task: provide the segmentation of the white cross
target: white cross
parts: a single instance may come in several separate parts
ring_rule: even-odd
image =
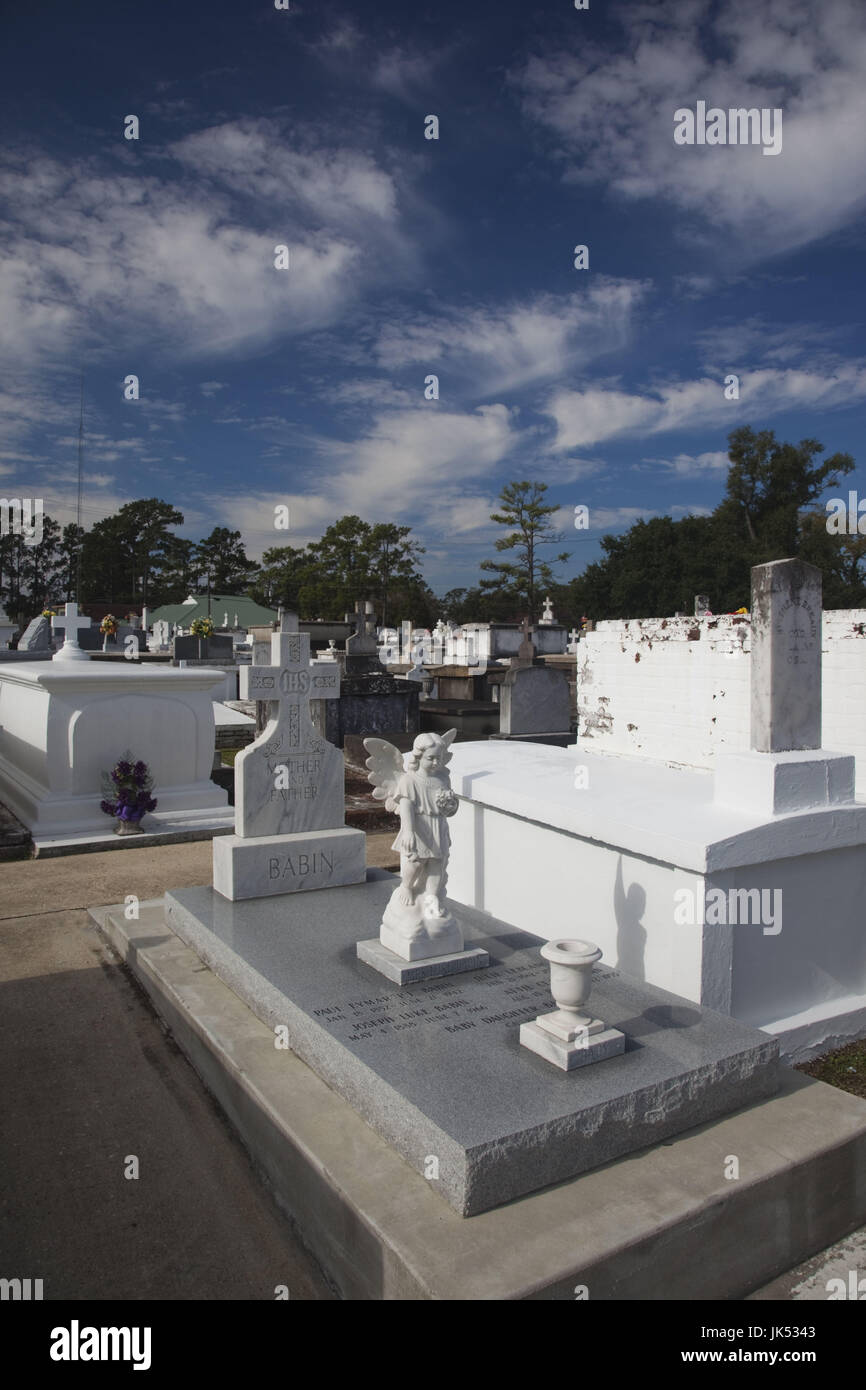
[[[60,650],[54,654],[53,660],[89,660],[87,653],[80,648],[77,631],[90,628],[92,619],[78,614],[77,602],[65,603],[65,615],[52,617],[51,622],[52,630],[64,630],[64,643]]]
[[[569,633],[570,644],[569,647],[569,651],[576,652],[580,633],[575,627]]]
[[[291,615],[283,615],[280,631],[272,635],[272,664],[241,667],[239,674],[241,699],[269,701],[268,722],[260,737],[240,753],[235,765],[235,833],[242,837],[278,833],[284,815],[279,803],[273,803],[276,818],[271,829],[262,829],[262,783],[272,786],[274,774],[295,755],[308,753],[324,760],[338,758],[342,769],[342,755],[324,740],[311,722],[309,699],[333,699],[340,695],[340,667],[335,663],[310,663],[310,635],[291,630]],[[267,803],[264,808],[264,823],[271,813]]]

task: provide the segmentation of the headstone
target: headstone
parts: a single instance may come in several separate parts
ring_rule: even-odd
[[[545,597],[543,611],[540,623],[545,625],[549,625],[555,622],[552,605],[552,601],[549,597]]]
[[[821,748],[821,628],[822,598],[821,571],[808,564],[791,558],[752,568],[751,641],[751,750],[746,753],[725,753],[716,757],[714,800],[722,805],[743,806],[770,817],[816,808],[851,805],[854,800],[855,757],[831,752]]]
[[[18,651],[42,651],[51,652],[53,648],[51,622],[49,618],[40,615],[32,620],[26,629],[18,644]]]
[[[578,645],[580,636],[580,632],[574,627],[569,634],[569,642],[567,650],[570,653],[576,654],[578,650]]]
[[[521,628],[522,639],[515,658],[513,664],[520,666],[530,666],[536,658],[537,650],[532,640],[528,618],[524,618]]]
[[[557,740],[570,738],[570,699],[568,679],[564,671],[542,665],[516,666],[509,670],[501,684],[499,693],[500,713],[499,737],[520,738],[528,736],[551,737]]]
[[[695,616],[705,616],[710,614],[710,603],[709,596],[705,595],[696,595],[694,601],[694,608]]]
[[[209,637],[181,636],[174,638],[173,649],[174,659],[196,660],[233,661],[233,643],[230,635],[222,634],[213,634]]]
[[[89,661],[89,656],[81,649],[78,639],[79,631],[91,628],[91,619],[79,615],[77,602],[65,603],[65,613],[61,616],[56,616],[50,620],[52,629],[63,631],[65,639],[62,647],[53,657],[53,661]]]
[[[270,701],[271,716],[262,734],[235,758],[235,835],[214,839],[214,889],[232,900],[335,886],[362,880],[365,873],[365,838],[363,832],[345,827],[344,761],[341,751],[321,737],[310,719],[309,699],[337,700],[340,689],[340,671],[337,663],[310,663],[310,635],[290,630],[296,616],[281,615],[281,631],[272,635],[270,664],[245,666],[240,669],[241,699]]]
[[[773,562],[752,569],[751,668],[751,747],[764,753],[816,749],[821,746],[821,636],[822,586],[820,569],[794,559]]]

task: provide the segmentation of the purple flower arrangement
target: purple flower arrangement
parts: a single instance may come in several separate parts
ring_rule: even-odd
[[[145,762],[135,761],[129,751],[116,764],[110,773],[102,773],[102,780],[104,797],[100,804],[100,809],[120,822],[137,824],[145,814],[154,810],[158,803],[150,794],[154,782]]]

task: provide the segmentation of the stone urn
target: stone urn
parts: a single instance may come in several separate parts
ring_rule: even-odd
[[[582,1011],[589,1000],[592,987],[592,967],[602,958],[602,951],[593,943],[576,939],[555,939],[542,946],[540,953],[550,964],[551,992],[557,1007],[557,1015],[544,1016],[566,1026],[568,1032],[576,1032],[590,1027],[595,1021]]]

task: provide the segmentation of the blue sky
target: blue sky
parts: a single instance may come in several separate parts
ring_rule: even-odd
[[[474,582],[499,530],[488,519],[502,483],[525,476],[547,482],[571,559],[559,572],[565,580],[598,555],[598,537],[646,516],[710,511],[723,493],[728,431],[744,423],[854,454],[859,470],[845,484],[866,492],[861,445],[866,389],[863,269],[866,180],[866,13],[860,0],[667,0],[660,4],[592,0],[588,12],[558,3],[291,3],[287,13],[267,2],[7,3],[3,9],[0,315],[0,486],[6,496],[43,496],[46,511],[64,521],[74,518],[79,366],[85,369],[87,447],[84,521],[88,525],[132,498],[159,495],[185,512],[183,533],[197,539],[218,524],[242,530],[252,556],[273,544],[305,544],[343,513],[410,525],[427,549],[423,572],[436,591]],[[759,146],[677,146],[673,111],[697,104],[782,109],[783,151],[769,158]],[[573,530],[574,505],[590,507],[590,532]],[[290,505],[290,532],[273,529],[276,505]],[[140,400],[123,401],[126,375],[140,377]],[[589,246],[589,270],[574,269],[575,244]],[[739,375],[740,399],[725,400],[724,377]],[[139,140],[124,139],[124,117],[139,116]],[[289,246],[289,271],[274,268],[276,245]],[[425,140],[425,116],[439,117],[439,140]],[[428,374],[439,376],[439,400],[424,400]]]

